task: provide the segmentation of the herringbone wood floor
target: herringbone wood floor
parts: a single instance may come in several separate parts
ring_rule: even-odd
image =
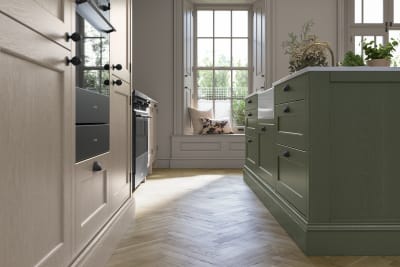
[[[245,267],[249,266],[260,267],[394,267],[400,267],[400,257],[306,257],[247,186],[244,184],[240,170],[155,170],[154,174],[135,194],[137,206],[135,223],[122,240],[109,261],[107,267],[192,267],[215,266],[226,267],[230,266]]]

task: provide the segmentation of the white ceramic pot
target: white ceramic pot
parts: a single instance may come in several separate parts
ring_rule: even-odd
[[[368,60],[367,62],[367,66],[376,67],[389,67],[391,62],[391,60],[389,59],[371,59],[373,60]]]

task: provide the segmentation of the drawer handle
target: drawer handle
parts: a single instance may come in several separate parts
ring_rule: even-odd
[[[122,80],[118,79],[117,80],[113,80],[112,83],[114,85],[121,86],[122,84]]]
[[[254,142],[250,139],[246,142],[250,143]]]
[[[250,104],[252,103],[252,100],[248,100],[247,103]]]
[[[283,154],[283,157],[289,158],[291,156],[289,151],[285,151]]]
[[[285,113],[289,113],[291,110],[289,106],[286,106],[284,110],[282,111]]]
[[[261,128],[261,131],[266,132],[267,130],[267,128],[265,126]]]
[[[92,171],[94,172],[98,172],[103,170],[101,164],[99,162],[95,161],[93,164]]]
[[[283,89],[284,92],[286,92],[290,91],[291,88],[289,84],[285,85],[285,87]]]
[[[252,115],[252,113],[248,113],[248,116],[251,117]]]

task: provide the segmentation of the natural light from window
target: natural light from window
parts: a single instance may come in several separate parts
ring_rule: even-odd
[[[233,126],[239,127],[244,125],[244,99],[248,93],[249,62],[248,58],[249,52],[248,46],[249,42],[248,33],[248,10],[197,10],[197,32],[196,37],[197,41],[196,72],[196,97],[197,107],[202,110],[206,110],[213,109],[214,119],[226,119],[230,121]]]

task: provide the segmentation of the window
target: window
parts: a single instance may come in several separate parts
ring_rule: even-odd
[[[249,14],[248,10],[212,10],[197,10],[196,14],[195,25],[196,48],[195,51],[195,102],[198,108],[205,110],[212,109],[214,118],[219,119],[228,119],[236,129],[244,126],[244,108],[245,104],[244,99],[248,93],[249,89],[249,32],[248,28]]]
[[[386,43],[393,38],[400,40],[400,0],[353,0],[349,2],[349,21],[350,49],[353,49],[356,54],[363,55],[362,46],[362,41],[374,41],[377,45]],[[397,49],[392,60],[392,66],[400,66],[400,48]]]

